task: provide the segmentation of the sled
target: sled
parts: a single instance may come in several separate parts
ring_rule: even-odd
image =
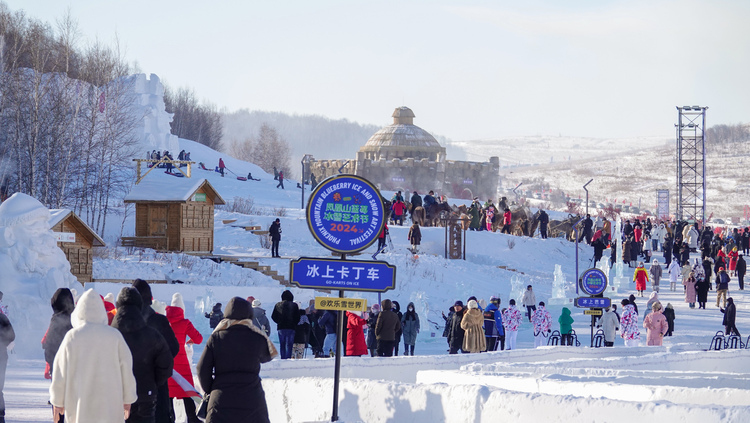
[[[245,177],[239,177],[238,175],[237,180],[243,181],[247,181],[247,178]]]
[[[375,260],[376,260],[377,255],[385,251],[386,247],[385,245],[384,247],[375,252],[372,256],[372,259]]]
[[[202,162],[200,162],[199,165],[200,169],[207,171],[213,171],[210,169],[206,168],[204,163]]]
[[[175,173],[167,171],[166,171],[163,173],[177,177],[179,177],[181,178],[185,176],[181,173]]]

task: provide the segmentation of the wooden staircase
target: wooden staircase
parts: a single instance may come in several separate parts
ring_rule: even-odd
[[[243,257],[229,256],[214,256],[210,259],[221,262],[229,262],[235,265],[248,269],[255,270],[276,280],[283,286],[291,286],[291,284],[284,276],[279,274],[269,266],[262,265],[257,261],[251,261],[241,258]]]

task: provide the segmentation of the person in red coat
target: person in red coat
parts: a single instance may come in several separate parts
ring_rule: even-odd
[[[180,293],[174,293],[172,300],[172,306],[167,306],[166,311],[166,315],[178,341],[179,345],[179,351],[177,355],[174,359],[174,370],[178,373],[193,387],[193,379],[190,361],[186,352],[185,343],[189,336],[189,343],[201,343],[203,339],[202,335],[196,330],[191,322],[184,317],[184,302]],[[191,397],[198,394],[186,391],[171,377],[168,382],[169,386],[169,394],[170,398],[182,398],[185,407],[188,423],[201,423],[196,415],[195,404]]]
[[[638,266],[634,273],[633,280],[636,284],[636,289],[641,297],[643,296],[643,292],[646,290],[646,283],[649,282],[649,277],[648,272],[645,268],[643,262],[639,262]]]
[[[734,247],[731,252],[728,253],[729,262],[728,266],[728,270],[730,271],[732,276],[736,276],[736,267],[738,259],[738,251],[737,247]]]
[[[224,177],[224,172],[225,166],[224,162],[222,158],[220,158],[219,161],[219,171],[222,177]]]
[[[365,340],[363,328],[367,323],[366,319],[348,311],[346,312],[347,320],[347,326],[348,332],[346,340],[346,356],[360,356],[369,354]]]
[[[510,234],[511,232],[511,228],[512,214],[509,208],[504,209],[503,220],[503,226],[501,230],[501,233]]]

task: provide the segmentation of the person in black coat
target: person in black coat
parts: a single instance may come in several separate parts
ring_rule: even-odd
[[[280,353],[281,359],[291,359],[294,340],[295,330],[300,319],[299,308],[293,301],[294,297],[291,291],[285,290],[281,296],[282,301],[278,302],[275,306],[271,316],[273,321],[277,323],[277,329],[280,346]]]
[[[606,247],[603,240],[603,237],[599,237],[597,240],[592,243],[592,245],[594,249],[594,265],[595,265],[602,259],[603,253]]]
[[[539,225],[540,235],[542,239],[547,239],[547,230],[549,221],[549,217],[545,211],[541,209],[540,208],[538,219]]]
[[[725,334],[728,335],[734,334],[738,336],[741,336],[735,324],[736,316],[736,307],[731,296],[727,300],[727,304],[726,309],[720,309],[721,312],[724,313],[723,324],[725,327]]]
[[[67,288],[58,288],[51,298],[51,305],[53,313],[49,326],[42,342],[42,347],[44,351],[45,360],[48,365],[49,374],[51,376],[54,359],[62,341],[68,331],[72,329],[71,320],[71,315],[75,307],[74,298],[71,291]]]
[[[252,308],[249,302],[239,297],[235,297],[229,300],[224,312],[225,318],[211,335],[197,364],[197,371],[200,383],[205,393],[209,395],[206,423],[235,422],[249,422],[264,423],[269,422],[268,411],[264,393],[259,375],[261,364],[271,361],[277,353],[264,332],[252,324]]]
[[[739,290],[744,290],[744,277],[746,273],[746,262],[744,258],[744,254],[740,252],[736,265],[736,273],[738,278]]]
[[[271,225],[269,229],[269,233],[271,238],[272,244],[272,257],[278,258],[280,257],[279,252],[279,244],[281,237],[280,219],[278,217]]]
[[[705,278],[709,291],[710,290],[712,289],[711,282],[712,272],[713,274],[712,265],[712,260],[709,256],[707,258],[703,260],[702,265],[704,270]]]
[[[675,312],[671,303],[668,303],[666,307],[663,312],[663,314],[667,321],[668,326],[667,333],[663,336],[672,336],[674,329]]]
[[[149,284],[145,280],[137,279],[133,282],[133,287],[140,293],[142,300],[142,306],[141,313],[148,326],[156,330],[164,339],[173,358],[179,353],[179,344],[169,322],[165,316],[156,313],[151,306],[153,297]],[[155,419],[155,423],[172,423],[173,410],[172,401],[169,396],[169,391],[168,382],[158,386]]]
[[[687,242],[683,242],[680,252],[680,262],[684,267],[684,265],[689,263],[689,258],[690,248]]]
[[[209,319],[210,327],[213,330],[224,317],[223,313],[221,309],[222,305],[221,303],[216,303],[213,307],[211,313],[205,313],[204,316]]]
[[[398,356],[399,345],[400,343],[403,331],[403,328],[400,324],[395,334],[394,347],[394,356]],[[392,301],[394,314],[395,312],[398,317],[400,323],[402,320],[403,314],[400,310],[400,304],[396,300]]]
[[[3,393],[6,369],[8,360],[8,353],[7,346],[15,340],[15,334],[10,321],[5,314],[0,313],[0,423],[5,423],[5,405]]]
[[[707,301],[708,293],[710,286],[710,263],[707,258],[703,263],[704,270],[708,262],[708,272],[705,278],[698,278],[696,285],[696,295],[699,308],[705,309],[705,305]]]
[[[672,250],[673,246],[672,239],[668,234],[665,238],[662,248],[664,258],[666,267],[667,267],[671,264],[672,258]]]
[[[116,304],[117,311],[111,326],[120,331],[131,352],[133,361],[133,374],[136,380],[138,400],[131,406],[130,415],[126,423],[153,423],[155,419],[155,412],[158,387],[166,383],[172,373],[174,360],[165,340],[154,328],[147,326],[142,313],[142,306],[143,302],[139,292],[135,288],[125,287],[119,293]]]
[[[449,323],[449,332],[448,336],[450,349],[449,354],[457,354],[460,349],[463,352],[462,348],[465,331],[461,327],[461,321],[463,318],[465,311],[462,301],[456,301],[453,307],[454,312]]]

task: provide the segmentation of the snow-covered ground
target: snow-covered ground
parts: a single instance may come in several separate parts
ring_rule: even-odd
[[[520,238],[497,233],[467,232],[466,260],[444,260],[444,228],[424,228],[421,251],[416,257],[407,251],[407,227],[391,227],[392,249],[377,257],[397,266],[397,288],[382,295],[405,305],[414,301],[422,326],[413,357],[374,358],[343,357],[339,420],[349,422],[471,422],[516,419],[551,422],[581,421],[616,422],[637,418],[692,422],[750,422],[750,350],[706,351],[712,336],[723,328],[721,312],[709,301],[707,310],[689,309],[683,299],[682,288],[670,293],[662,281],[661,302],[673,304],[676,313],[675,336],[665,338],[664,347],[625,348],[619,338],[615,348],[591,349],[590,344],[590,318],[571,306],[581,347],[546,347],[533,349],[533,333],[527,321],[520,328],[517,350],[477,354],[448,355],[441,314],[457,300],[466,301],[471,294],[487,301],[491,295],[501,296],[503,308],[528,284],[533,285],[538,302],[552,297],[555,267],[559,264],[568,287],[568,297],[575,297],[575,244],[556,239]],[[194,177],[206,177],[228,203],[237,198],[252,199],[253,215],[218,209],[215,216],[215,253],[248,257],[287,275],[291,256],[331,256],[310,236],[300,204],[301,194],[294,181],[286,181],[286,190],[277,189],[275,180],[254,165],[238,161],[183,139],[180,147],[192,153],[192,158],[212,169],[222,156],[230,170],[245,177],[249,171],[261,182],[238,181],[231,172],[224,178],[214,172],[194,169]],[[152,285],[155,298],[167,302],[175,291],[183,293],[189,317],[204,335],[209,335],[208,321],[201,314],[217,301],[224,303],[233,296],[255,296],[269,313],[285,288],[269,277],[226,263],[220,264],[187,255],[131,252],[110,247],[95,259],[94,278],[181,280],[183,284]],[[272,422],[330,421],[332,404],[333,359],[275,360],[263,366],[261,374]],[[48,396],[40,341],[51,315],[38,312],[32,326],[19,330],[15,353],[10,356],[5,392],[8,422],[49,422]],[[267,227],[278,215],[282,223],[281,259],[272,259],[255,234],[221,223],[226,218]],[[737,326],[744,335],[750,325],[749,298],[732,283],[729,290],[737,305]],[[104,238],[112,245],[118,236],[132,236],[134,225],[132,209],[111,225]],[[590,267],[591,247],[579,246],[579,272]],[[321,293],[296,288],[291,290],[302,305]],[[107,283],[91,284],[100,294],[117,293],[123,285]],[[633,284],[625,283],[625,288],[606,292],[616,302],[632,293]],[[147,177],[168,183],[175,177],[154,171]],[[376,301],[379,295],[350,292],[346,296]],[[555,323],[562,306],[549,306]],[[198,344],[192,361],[196,364],[203,347]],[[639,299],[642,321],[646,298]],[[373,246],[361,258],[369,259]],[[625,278],[633,278],[626,267]]]

